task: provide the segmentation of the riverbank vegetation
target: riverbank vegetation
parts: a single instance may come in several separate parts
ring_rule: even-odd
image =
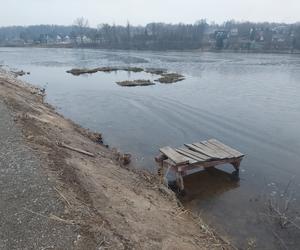
[[[4,27],[0,28],[0,46],[29,46],[52,47],[79,47],[113,49],[145,49],[158,50],[181,49],[225,50],[244,51],[273,52],[298,52],[300,49],[300,23],[291,24],[279,23],[262,23],[227,21],[222,24],[208,23],[204,20],[197,21],[193,24],[182,24],[150,23],[144,26],[133,26],[128,22],[125,26],[120,25],[100,24],[96,28],[88,26],[88,20],[83,18],[79,18],[74,21],[73,25],[67,26],[50,25],[20,26]]]

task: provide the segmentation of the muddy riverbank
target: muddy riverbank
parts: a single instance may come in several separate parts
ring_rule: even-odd
[[[46,220],[54,219],[63,225],[74,225],[79,232],[73,242],[75,249],[104,249],[108,248],[113,249],[230,249],[231,247],[218,236],[197,217],[180,207],[173,193],[159,184],[154,176],[144,171],[135,171],[123,166],[119,159],[123,155],[98,143],[99,134],[95,134],[77,125],[61,116],[49,105],[44,103],[43,93],[40,89],[30,86],[15,78],[12,74],[2,71],[0,75],[0,97],[14,118],[14,122],[22,132],[22,139],[30,148],[43,164],[39,167],[57,191],[56,195],[64,205],[64,211],[59,214],[48,214],[43,210],[32,211],[39,217]],[[83,152],[90,152],[89,156],[69,148],[79,149]],[[62,143],[70,148],[61,147]],[[22,203],[19,209],[23,209]],[[5,229],[5,224],[1,226]]]

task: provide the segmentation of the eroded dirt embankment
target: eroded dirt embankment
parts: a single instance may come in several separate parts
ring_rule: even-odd
[[[1,72],[0,77],[0,97],[12,112],[16,122],[21,129],[25,140],[43,162],[43,171],[49,178],[54,187],[58,190],[58,195],[65,205],[65,212],[58,217],[61,223],[76,224],[81,229],[81,237],[74,242],[74,249],[102,249],[219,249],[229,249],[200,219],[196,218],[179,206],[175,196],[167,189],[159,185],[154,176],[147,173],[134,171],[124,168],[119,160],[120,154],[95,142],[98,136],[80,127],[56,113],[52,107],[43,103],[43,97],[40,90],[22,82],[6,72]],[[65,148],[59,147],[59,142],[92,153],[94,157],[90,156]]]

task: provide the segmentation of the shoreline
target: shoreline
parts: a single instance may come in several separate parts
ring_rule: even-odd
[[[12,114],[17,125],[22,130],[23,140],[36,154],[44,164],[42,171],[50,180],[55,189],[59,190],[59,197],[65,205],[65,212],[59,215],[63,223],[70,223],[79,227],[82,236],[80,240],[74,241],[75,249],[81,249],[80,246],[86,246],[86,249],[95,249],[100,246],[116,249],[232,249],[228,241],[219,236],[203,222],[201,218],[195,216],[190,212],[181,207],[173,192],[158,184],[156,177],[142,170],[135,170],[125,166],[120,162],[121,154],[115,150],[107,148],[97,142],[100,135],[83,128],[56,112],[51,105],[44,103],[44,97],[41,90],[18,79],[8,72],[0,70],[0,96]],[[61,143],[91,154],[88,155],[62,147]]]
[[[173,49],[164,50],[154,49],[131,49],[109,48],[91,47],[87,46],[79,47],[67,45],[63,45],[63,46],[53,44],[55,45],[47,45],[43,46],[29,45],[20,46],[8,45],[0,45],[0,48],[36,48],[43,49],[47,48],[60,49],[82,49],[93,50],[116,51],[123,51],[152,52],[177,52],[175,51],[184,52],[198,52],[221,53],[225,53],[248,54],[271,54],[286,55],[284,54],[291,55],[298,55],[300,54],[300,50],[294,50],[292,53],[291,50],[256,50],[236,49],[238,50],[230,49],[219,49],[221,50],[208,48],[188,49],[175,50]]]

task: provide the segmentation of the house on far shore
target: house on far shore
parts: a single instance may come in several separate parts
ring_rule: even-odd
[[[88,37],[85,35],[84,36],[80,37],[82,36],[77,36],[76,39],[76,43],[79,44],[84,43],[82,44],[87,44],[92,43],[92,40]]]
[[[55,41],[56,44],[62,43],[63,40],[61,36],[59,35],[57,35]]]
[[[71,42],[71,40],[69,36],[68,35],[66,36],[62,39],[62,42],[65,44],[70,44]]]

